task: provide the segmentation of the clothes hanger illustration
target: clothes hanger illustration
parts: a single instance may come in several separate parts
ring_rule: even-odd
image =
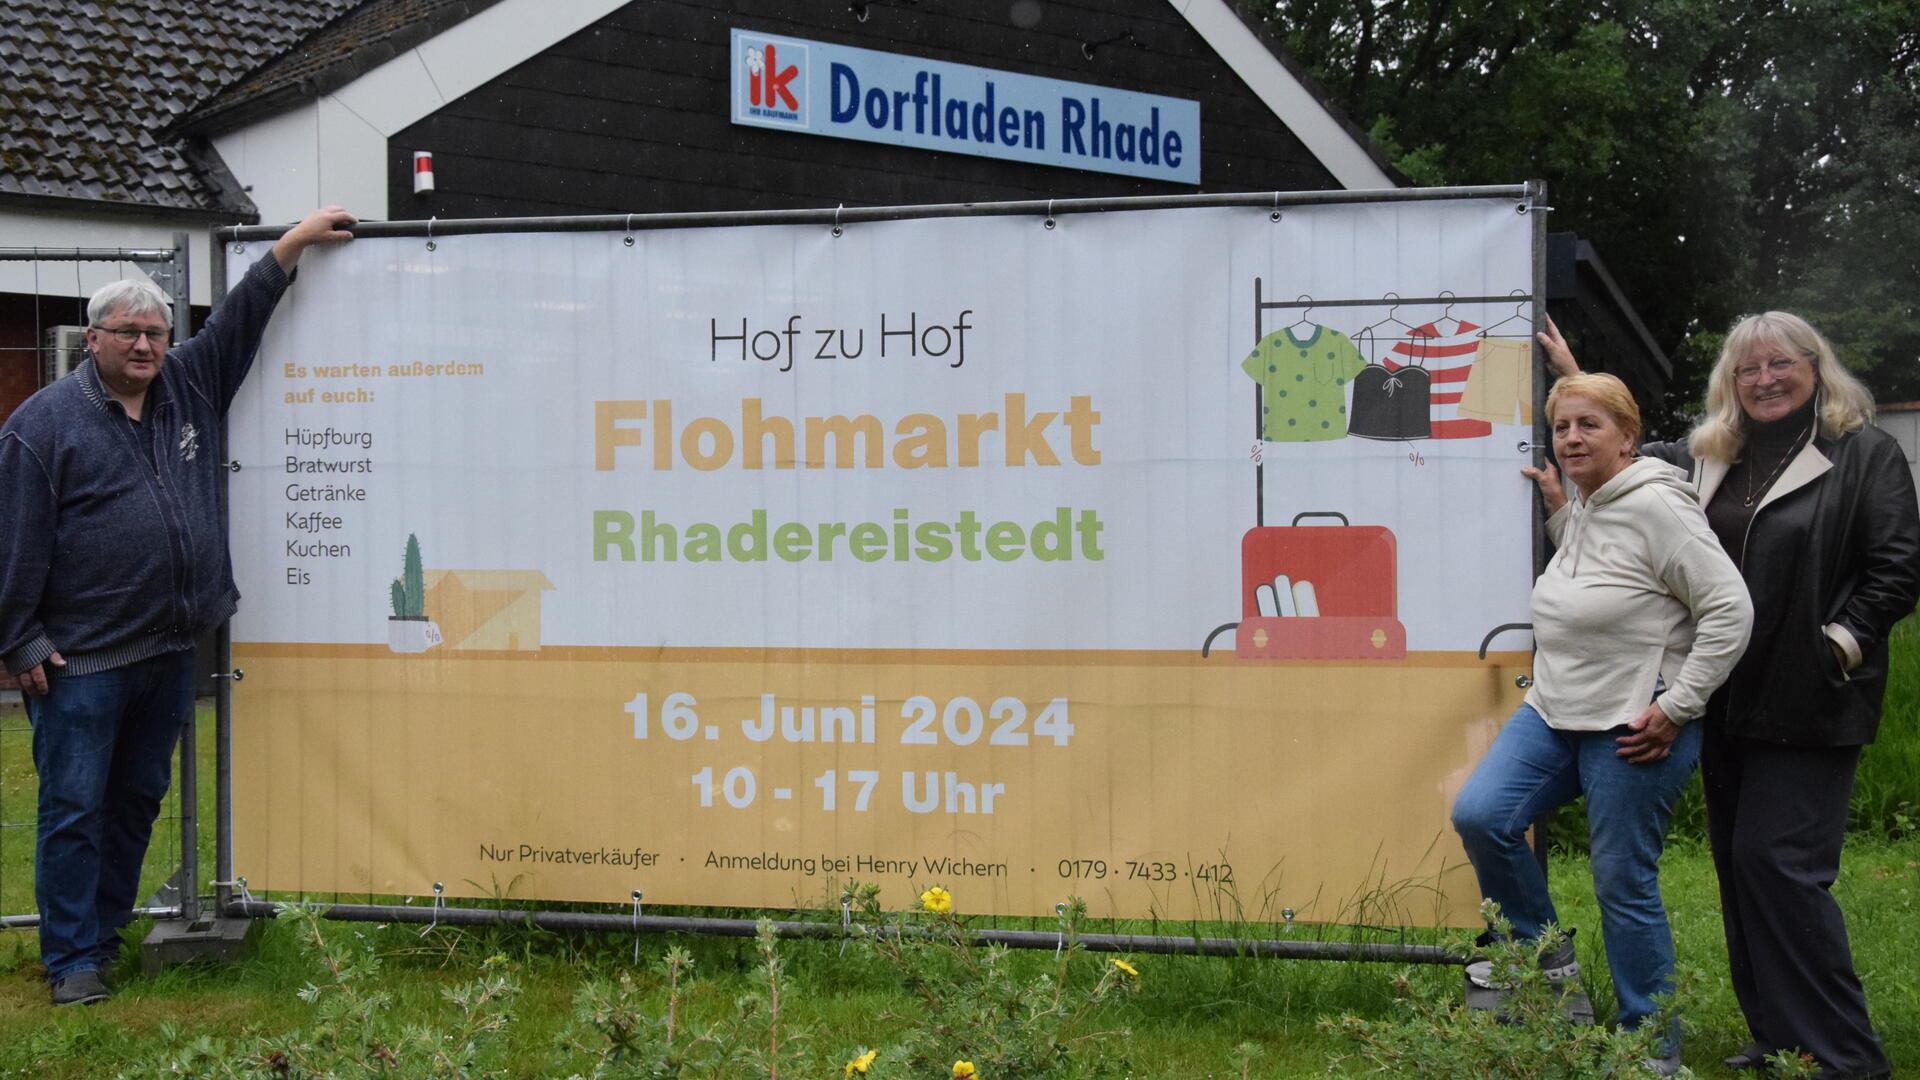
[[[1441,290],[1438,295],[1446,300],[1445,307],[1441,315],[1431,322],[1436,330],[1440,330],[1439,323],[1445,320],[1450,320],[1455,324],[1451,334],[1459,334],[1461,327],[1461,321],[1452,313],[1457,295],[1450,290]]]
[[[1300,317],[1284,328],[1290,333],[1302,325],[1317,325],[1311,323],[1308,318],[1314,306],[1314,298],[1307,294],[1302,294],[1297,297],[1296,302],[1305,304]]]
[[[1518,298],[1515,313],[1499,320],[1481,329],[1477,336],[1484,338],[1491,336],[1501,338],[1529,339],[1533,336],[1532,321],[1532,314],[1528,309],[1531,300],[1526,297],[1524,290],[1516,289],[1510,291],[1511,296]],[[1508,333],[1496,334],[1492,332],[1505,324],[1523,320],[1527,324],[1524,333]]]
[[[1379,330],[1391,324],[1399,329],[1400,333],[1391,336],[1395,339],[1408,340],[1417,337],[1416,328],[1398,317],[1397,312],[1401,299],[1397,293],[1389,292],[1382,295],[1382,300],[1389,302],[1389,310],[1385,317],[1364,327],[1361,332],[1379,338]]]

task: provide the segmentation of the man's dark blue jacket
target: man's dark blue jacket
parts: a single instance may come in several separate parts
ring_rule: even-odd
[[[31,396],[0,429],[0,489],[6,504],[0,519],[0,658],[9,673],[20,674],[60,651],[70,675],[104,671],[167,652],[192,648],[197,635],[229,618],[238,603],[220,502],[220,423],[251,365],[270,316],[289,282],[271,255],[256,263],[192,339],[169,351],[158,377],[150,384],[137,425],[107,393],[90,357],[71,374]]]

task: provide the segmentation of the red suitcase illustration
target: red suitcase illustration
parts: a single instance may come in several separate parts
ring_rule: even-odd
[[[1237,655],[1243,658],[1322,660],[1402,660],[1406,654],[1405,628],[1397,618],[1397,549],[1394,534],[1384,526],[1353,526],[1338,512],[1308,512],[1295,515],[1291,526],[1254,527],[1245,534],[1242,544],[1243,616],[1235,631]],[[1302,525],[1303,520],[1335,518],[1339,525]]]

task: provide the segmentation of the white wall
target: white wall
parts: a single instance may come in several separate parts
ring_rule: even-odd
[[[290,223],[314,207],[337,202],[370,221],[388,217],[386,154],[387,138],[545,48],[582,29],[621,6],[626,0],[505,0],[394,59],[334,93],[214,139],[216,149],[257,206],[262,224]],[[183,225],[167,218],[51,211],[0,210],[0,247],[167,247]],[[78,282],[71,263],[40,263],[40,294],[84,297],[104,283],[138,272],[117,264],[82,264]],[[208,225],[191,223],[189,275],[193,303],[210,303]],[[31,294],[36,290],[33,264],[0,263],[0,292]]]
[[[1876,420],[1876,425],[1891,434],[1902,444],[1908,464],[1914,475],[1916,488],[1920,490],[1920,403],[1913,403],[1897,411],[1886,411],[1879,414]]]
[[[80,214],[47,211],[27,212],[0,209],[0,247],[91,247],[124,248],[171,247],[175,231],[189,233],[189,281],[193,303],[203,305],[209,303],[209,225],[157,217],[115,216],[90,217]],[[0,292],[83,298],[103,284],[126,277],[144,276],[130,264],[72,262],[38,262],[38,281],[36,286],[34,263],[0,262]]]
[[[392,216],[387,201],[386,151],[390,137],[503,72],[621,7],[626,0],[503,0],[336,91],[285,113],[214,138],[214,145],[261,211],[263,223],[292,220],[317,205],[338,204],[370,221]]]
[[[262,224],[294,221],[316,206],[339,204],[368,219],[386,218],[386,134],[341,103],[335,95],[327,95],[276,116],[213,139],[214,147],[260,210]]]

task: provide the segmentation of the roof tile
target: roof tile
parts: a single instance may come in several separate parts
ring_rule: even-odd
[[[440,31],[490,6],[497,0],[368,0],[286,52],[209,99],[194,104],[190,123],[200,123],[203,118],[244,108],[250,103],[273,94],[325,84],[336,85],[360,71],[384,61],[431,33]]]
[[[389,5],[390,0],[278,0],[272,3],[234,3],[223,0],[168,0],[166,4],[73,2],[69,0],[0,0],[0,88],[6,99],[0,110],[0,143],[8,152],[0,167],[0,191],[84,200],[140,204],[157,208],[241,211],[187,161],[176,135],[160,134],[173,119],[205,103],[356,8]]]

